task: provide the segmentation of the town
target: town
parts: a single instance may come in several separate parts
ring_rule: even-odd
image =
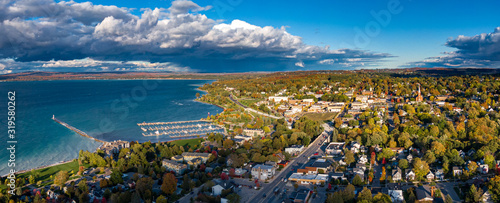
[[[500,77],[492,75],[434,75],[423,72],[403,72],[310,71],[305,72],[280,72],[246,78],[226,78],[200,87],[206,94],[197,96],[196,100],[224,107],[224,112],[203,119],[224,128],[224,132],[212,133],[200,138],[163,143],[117,141],[104,143],[96,152],[81,151],[77,160],[70,163],[77,170],[61,170],[52,174],[41,170],[34,170],[17,175],[15,195],[1,195],[2,200],[16,200],[24,202],[257,202],[456,202],[500,202],[500,144],[499,135],[500,117],[499,110]],[[4,177],[2,188],[8,182]]]

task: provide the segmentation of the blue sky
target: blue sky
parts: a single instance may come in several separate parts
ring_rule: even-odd
[[[64,22],[79,21],[87,25],[77,28],[85,33],[72,30],[68,35],[60,36],[63,41],[78,36],[75,40],[84,42],[73,44],[57,44],[56,47],[69,47],[62,53],[43,47],[23,46],[22,40],[9,39],[13,50],[0,53],[0,70],[7,74],[10,67],[15,72],[31,70],[80,71],[178,71],[223,72],[298,70],[321,69],[397,68],[416,67],[484,67],[499,68],[500,55],[500,15],[498,15],[499,1],[458,1],[394,0],[372,1],[365,0],[341,1],[315,1],[306,3],[302,1],[220,0],[197,1],[191,2],[179,1],[173,6],[173,1],[161,0],[140,1],[126,0],[118,1],[92,0],[90,7],[87,1],[78,0],[63,5],[60,1],[42,0],[37,6],[46,9],[42,12],[34,12],[29,0],[20,0],[1,5],[7,12],[10,6],[32,11],[32,15],[5,14],[4,19],[22,18],[27,23],[57,22],[54,28],[65,27]],[[51,8],[55,5],[75,9],[77,14],[46,15],[61,8]],[[381,24],[372,13],[389,13],[391,20]],[[155,26],[138,30],[137,19],[146,19]],[[366,34],[365,28],[371,25],[375,33],[359,44],[360,36]],[[178,23],[178,27],[160,27],[162,20]],[[194,26],[187,30],[193,33],[183,30],[174,33],[170,31],[182,29],[186,25]],[[180,32],[184,36],[198,35],[194,38],[184,37],[177,38]],[[91,13],[97,17],[90,19],[82,17]],[[44,35],[49,38],[55,33],[47,31]],[[102,8],[97,5],[114,6],[119,8]],[[68,23],[68,31],[78,25]],[[395,5],[397,12],[391,12],[390,5]],[[105,43],[108,52],[100,52]],[[14,26],[20,33],[23,26]],[[13,29],[5,29],[13,36]],[[108,15],[113,15],[115,20],[110,20]],[[270,25],[273,30],[263,28]],[[90,37],[96,42],[88,42]],[[119,26],[116,19],[122,20]],[[205,28],[197,30],[196,26]]]

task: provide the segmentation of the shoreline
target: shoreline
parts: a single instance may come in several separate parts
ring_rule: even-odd
[[[89,79],[84,78],[80,78],[70,79],[63,78],[59,79],[54,79],[30,80],[22,80],[18,79],[10,80],[0,80],[0,82],[36,82],[41,81],[39,82],[46,81],[80,81],[99,80],[218,80],[216,79],[210,79],[190,78],[122,78],[124,79],[118,78],[87,78]]]

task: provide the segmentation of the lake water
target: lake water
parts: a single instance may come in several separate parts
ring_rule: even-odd
[[[52,120],[53,114],[57,118],[79,129],[96,138],[106,141],[120,140],[144,142],[150,140],[154,142],[170,140],[167,136],[151,137],[144,137],[137,123],[146,122],[163,122],[193,120],[207,117],[208,113],[213,115],[223,111],[219,107],[194,101],[197,92],[205,94],[195,88],[207,83],[213,82],[206,80],[75,80],[71,81],[46,81],[0,82],[0,116],[0,130],[1,134],[0,141],[4,147],[0,152],[0,174],[7,174],[9,169],[7,165],[10,153],[4,149],[8,147],[7,140],[7,91],[16,91],[16,138],[18,142],[16,146],[16,170],[24,170],[77,158],[79,150],[93,151],[101,144],[81,136]]]

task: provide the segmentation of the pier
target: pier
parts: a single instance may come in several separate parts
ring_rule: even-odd
[[[84,137],[91,139],[98,142],[105,143],[107,143],[106,142],[95,138],[76,128],[58,119],[53,115],[52,119],[56,122],[73,131]]]
[[[191,137],[195,137],[204,136],[209,133],[225,133],[225,129],[221,126],[213,124],[209,121],[203,120],[192,120],[188,121],[162,122],[155,122],[147,123],[145,122],[137,124],[141,129],[144,133],[141,134],[144,136],[159,136],[164,135],[168,136],[172,138]]]

